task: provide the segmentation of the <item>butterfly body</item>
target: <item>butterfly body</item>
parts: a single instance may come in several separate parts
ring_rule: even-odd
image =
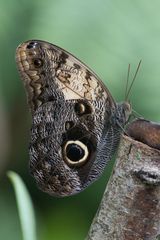
[[[76,58],[64,50],[54,45],[42,41],[32,40],[22,44],[17,48],[16,59],[19,71],[27,90],[28,100],[32,115],[32,120],[31,137],[29,150],[30,162],[30,170],[40,188],[44,191],[52,195],[59,196],[68,196],[79,192],[83,190],[100,176],[104,169],[107,163],[111,158],[116,149],[119,142],[122,130],[128,119],[131,109],[129,103],[116,104],[108,90],[96,75],[87,67]]]

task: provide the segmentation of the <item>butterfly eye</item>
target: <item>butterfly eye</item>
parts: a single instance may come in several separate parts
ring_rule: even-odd
[[[83,143],[77,140],[75,141],[71,141],[71,140],[67,142],[66,143],[63,149],[64,158],[67,164],[71,166],[80,166],[86,162],[88,158],[89,154],[89,152],[87,146]]]
[[[90,114],[92,111],[91,106],[89,105],[85,102],[79,102],[75,104],[75,111],[77,115],[81,116],[85,114]]]
[[[42,60],[38,58],[39,59],[34,59],[33,64],[34,62],[34,66],[38,68],[42,66],[43,66],[43,61]]]

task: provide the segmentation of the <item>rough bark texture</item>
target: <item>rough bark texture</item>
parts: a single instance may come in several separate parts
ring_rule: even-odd
[[[134,140],[126,136],[123,136],[120,144],[115,167],[107,187],[105,191],[98,211],[94,219],[87,237],[86,240],[153,240],[160,239],[160,151],[140,142]]]

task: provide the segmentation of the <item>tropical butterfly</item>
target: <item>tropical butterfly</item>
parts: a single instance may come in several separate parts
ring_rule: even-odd
[[[16,60],[19,72],[25,86],[28,98],[28,102],[32,115],[32,120],[31,137],[29,149],[30,165],[30,172],[34,177],[40,189],[54,196],[67,196],[78,193],[83,190],[100,176],[108,162],[111,158],[116,150],[124,127],[131,113],[131,106],[127,101],[122,103],[116,103],[106,87],[96,74],[83,63],[71,54],[61,48],[47,42],[38,40],[30,40],[19,45],[16,51]]]

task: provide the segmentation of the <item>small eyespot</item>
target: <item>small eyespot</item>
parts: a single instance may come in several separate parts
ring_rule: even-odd
[[[43,61],[41,59],[37,58],[38,59],[34,59],[33,64],[34,62],[34,66],[38,68],[42,66],[43,66]]]
[[[85,114],[91,114],[92,112],[91,106],[85,102],[77,102],[75,105],[75,111],[77,115],[81,116]]]
[[[63,148],[63,153],[65,162],[70,166],[74,166],[77,167],[82,165],[88,160],[89,152],[87,146],[83,143],[77,140],[75,141],[71,140],[67,142],[66,143]]]
[[[74,122],[72,121],[67,121],[65,124],[65,129],[66,131],[70,129],[74,126]]]
[[[31,49],[35,47],[37,44],[36,42],[30,42],[26,47],[27,49]]]

